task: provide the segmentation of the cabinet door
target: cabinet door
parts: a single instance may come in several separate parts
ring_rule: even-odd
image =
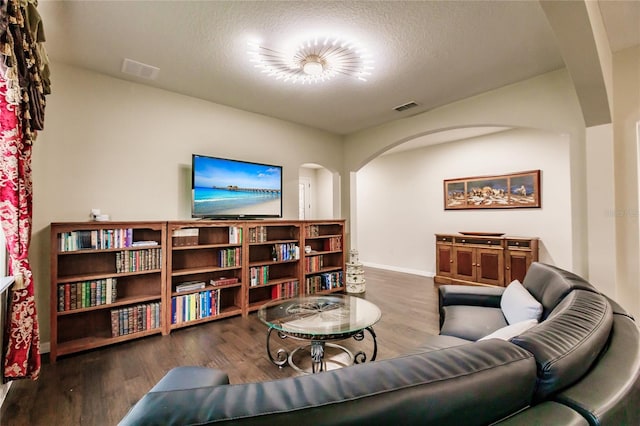
[[[455,278],[463,280],[472,281],[476,281],[476,268],[475,249],[466,247],[453,247],[454,261],[453,274]]]
[[[505,284],[507,285],[516,279],[523,283],[527,271],[531,264],[533,259],[532,253],[529,251],[507,250],[506,255],[506,271]]]
[[[436,274],[440,276],[451,277],[453,272],[452,268],[453,264],[453,249],[451,245],[445,244],[436,244],[436,262],[437,270]]]
[[[502,286],[504,285],[504,265],[503,250],[489,249],[484,249],[478,248],[476,253],[477,271],[477,281],[480,283]]]

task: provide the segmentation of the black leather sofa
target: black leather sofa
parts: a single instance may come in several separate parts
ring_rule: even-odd
[[[452,286],[440,286],[441,335],[430,338],[409,354],[392,359],[356,365],[319,374],[259,383],[229,385],[228,376],[219,370],[197,367],[179,367],[172,370],[137,403],[121,421],[120,425],[193,425],[222,424],[255,425],[290,424],[323,425],[399,424],[470,425],[635,425],[640,424],[640,335],[633,318],[580,277],[552,266],[536,263],[530,269],[523,284],[544,307],[540,324],[509,340],[493,339],[474,341],[502,325],[497,314],[503,288]]]

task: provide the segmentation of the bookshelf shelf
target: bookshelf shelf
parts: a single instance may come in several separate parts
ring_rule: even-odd
[[[51,326],[50,359],[54,364],[58,356],[77,352],[157,333],[167,334],[168,330],[161,314],[165,301],[164,285],[165,279],[165,260],[166,222],[68,222],[70,223],[51,223],[51,297],[50,312]],[[135,241],[154,241],[156,245],[132,246]],[[124,335],[124,311],[127,311],[127,327]],[[128,272],[119,272],[123,268]]]
[[[116,302],[83,308],[79,308],[57,312],[58,316],[72,315],[90,311],[101,310],[107,308],[111,309],[114,308],[132,304],[137,304],[154,301],[158,300],[161,296],[157,294],[151,294],[147,295],[143,295],[120,298]]]
[[[171,272],[171,276],[182,276],[187,275],[200,274],[214,272],[233,271],[243,269],[239,266],[231,267],[224,267],[210,266],[212,267],[207,267],[191,268],[174,270]]]
[[[113,278],[135,276],[143,275],[148,274],[160,274],[163,272],[162,269],[156,269],[152,270],[146,270],[133,272],[115,273],[87,274],[59,276],[56,280],[60,284],[68,282],[77,281],[87,281],[104,279],[109,278]]]
[[[58,343],[57,348],[57,355],[59,356],[71,354],[86,350],[102,347],[143,337],[162,333],[161,327],[156,329],[148,330],[117,337],[112,337],[108,334],[98,335],[76,339],[72,341]]]
[[[345,260],[344,243],[344,220],[336,221],[326,220],[328,221],[312,221],[304,224],[304,242],[305,248],[303,264],[304,272],[304,294],[326,294],[345,290],[344,277]]]
[[[245,226],[243,222],[227,221],[185,221],[167,223],[168,244],[170,248],[167,260],[168,275],[169,279],[166,286],[168,306],[166,310],[166,321],[172,330],[215,320],[243,313],[243,276],[246,263]],[[205,283],[204,288],[181,292],[176,292],[176,286],[190,282]],[[212,286],[210,282],[222,279],[236,281]]]

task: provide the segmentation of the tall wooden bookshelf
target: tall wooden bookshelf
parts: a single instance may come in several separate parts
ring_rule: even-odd
[[[58,356],[121,342],[153,334],[166,334],[168,330],[164,316],[165,300],[165,260],[166,222],[79,222],[75,223],[51,223],[51,303],[50,307],[51,325],[50,356],[51,362],[55,362]]]
[[[176,329],[238,315],[246,316],[268,301],[308,294],[327,294],[344,290],[345,251],[344,246],[344,220],[301,221],[297,220],[201,221],[140,222],[78,222],[51,223],[51,363],[59,356],[155,334],[167,334]]]
[[[265,222],[261,221],[246,224],[246,230],[248,257],[248,264],[246,269],[245,306],[245,315],[256,310],[267,301],[296,296],[300,294],[301,269],[300,264],[301,260],[301,225],[299,221],[283,221]]]
[[[345,290],[344,272],[345,268],[344,233],[344,220],[334,221],[328,220],[326,221],[312,221],[304,222],[303,244],[304,248],[303,273],[304,281],[303,293],[308,294],[314,294],[331,293]]]
[[[246,255],[244,245],[244,224],[239,222],[186,221],[188,222],[168,222],[169,251],[167,261],[168,268],[167,293],[166,297],[168,304],[166,322],[174,329],[236,315],[243,314],[243,286]],[[180,292],[180,285],[187,287],[191,286],[196,288]]]

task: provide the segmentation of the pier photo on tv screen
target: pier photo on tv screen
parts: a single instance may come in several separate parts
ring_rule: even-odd
[[[254,218],[282,217],[282,167],[278,166],[199,155],[193,154],[192,159],[192,217],[229,218]]]

